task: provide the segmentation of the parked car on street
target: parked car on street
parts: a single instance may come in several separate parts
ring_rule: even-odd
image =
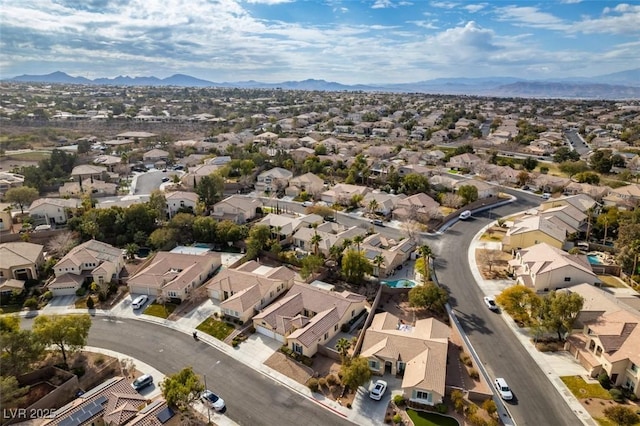
[[[496,378],[494,381],[494,385],[496,389],[499,393],[502,399],[507,401],[513,399],[513,395],[505,379],[503,378]]]
[[[201,395],[201,400],[209,407],[214,409],[215,411],[220,412],[225,409],[225,403],[223,399],[209,390],[205,390]]]
[[[499,310],[498,309],[498,307],[496,303],[494,298],[490,296],[487,296],[483,298],[484,302],[490,310],[495,311]]]
[[[471,218],[471,212],[470,210],[466,210],[461,213],[460,212],[459,218],[460,220],[464,220],[469,218],[470,216]]]

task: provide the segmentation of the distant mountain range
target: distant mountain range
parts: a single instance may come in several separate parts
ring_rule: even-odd
[[[287,81],[279,83],[264,83],[256,81],[224,82],[214,82],[197,78],[183,74],[177,74],[161,79],[153,76],[145,77],[120,76],[113,78],[97,78],[92,80],[82,77],[74,77],[60,71],[44,75],[22,75],[4,81],[21,82],[93,85],[140,86],[216,87],[227,87],[269,89],[279,88],[289,90],[396,92],[509,97],[544,98],[599,99],[640,99],[640,68],[631,70],[588,78],[573,78],[538,80],[529,80],[511,77],[459,78],[441,78],[411,83],[375,85],[345,85],[340,83],[311,79],[300,81]]]

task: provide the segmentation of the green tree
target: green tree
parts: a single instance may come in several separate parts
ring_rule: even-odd
[[[430,279],[430,260],[433,256],[433,252],[430,246],[425,244],[419,247],[417,251],[420,256],[421,256],[423,264],[422,265],[423,279],[423,283],[427,283]]]
[[[33,326],[33,331],[43,344],[56,346],[60,349],[63,359],[64,364],[67,365],[67,353],[71,353],[85,346],[91,325],[91,317],[87,314],[81,315],[65,315],[51,316],[41,315],[36,317]]]
[[[4,197],[7,202],[15,204],[21,209],[21,213],[24,214],[24,206],[30,206],[35,200],[39,198],[39,194],[38,190],[28,186],[22,186],[21,187],[9,188],[6,192]]]
[[[213,173],[202,178],[195,188],[195,191],[198,195],[200,200],[208,209],[220,200],[223,194],[224,186],[224,181],[223,177],[216,173]]]
[[[559,147],[555,152],[553,158],[554,158],[554,162],[559,163],[568,162],[566,161],[572,162],[579,161],[580,157],[579,153],[567,147]]]
[[[611,150],[605,149],[597,149],[591,156],[589,160],[591,166],[593,170],[597,172],[606,174],[610,172],[613,165]]]
[[[177,373],[167,377],[161,382],[160,386],[163,396],[169,406],[175,407],[183,411],[187,409],[192,402],[196,400],[204,389],[204,385],[199,378],[194,372],[192,367],[186,367]]]
[[[161,250],[169,250],[175,247],[179,240],[179,233],[178,229],[165,227],[166,228],[159,228],[152,232],[148,239],[148,242],[153,248]]]
[[[349,339],[344,338],[340,338],[337,342],[335,346],[335,348],[338,352],[340,354],[341,360],[341,364],[344,365],[347,363],[348,359],[348,354],[349,350],[351,347],[351,343]]]
[[[464,204],[468,204],[478,199],[478,190],[476,186],[470,185],[461,185],[457,191],[459,196],[463,198]]]
[[[571,331],[574,323],[583,306],[584,300],[579,294],[571,292],[560,292],[552,291],[547,296],[542,299],[542,303],[539,314],[542,324],[546,329],[557,332],[559,341],[563,339],[562,334]]]
[[[321,256],[315,255],[310,255],[303,258],[301,262],[302,266],[300,273],[301,277],[305,279],[314,274],[318,272],[323,265],[324,261]]]
[[[368,359],[361,357],[357,357],[347,363],[342,365],[341,369],[342,375],[342,382],[351,389],[355,390],[360,386],[364,384],[370,380],[372,374],[368,364]]]
[[[20,386],[15,376],[0,376],[0,406],[8,408],[16,407],[21,405],[26,401],[26,397],[29,390],[29,386],[21,387]]]
[[[323,240],[323,237],[317,233],[317,230],[311,237],[309,242],[313,248],[313,251],[314,255],[318,255],[320,242]]]
[[[29,330],[17,330],[10,332],[0,332],[0,363],[2,366],[2,375],[13,375],[17,376],[28,372],[31,365],[42,358],[44,354],[45,346],[33,332]]]
[[[592,172],[584,172],[576,173],[574,177],[577,182],[581,183],[585,183],[594,185],[598,185],[600,181],[600,176],[596,173]]]
[[[582,161],[565,161],[560,163],[558,167],[563,173],[567,174],[570,178],[575,175],[587,171],[589,168],[586,162]]]
[[[618,426],[633,426],[640,422],[640,416],[630,407],[625,406],[621,405],[614,405],[608,407],[604,409],[603,413],[605,417],[613,422]]]
[[[125,246],[125,248],[126,254],[128,258],[133,260],[138,252],[140,248],[137,243],[130,243]]]
[[[161,221],[166,219],[166,214],[167,202],[164,193],[159,190],[154,190],[150,195],[149,201],[147,202],[149,207],[157,220]]]
[[[539,296],[531,289],[523,285],[517,285],[506,288],[496,298],[496,303],[502,307],[505,311],[515,319],[519,321],[528,322],[532,316],[537,312],[537,309],[541,302]]]
[[[207,216],[196,216],[193,222],[193,237],[195,241],[210,243],[215,242],[217,237],[217,222],[214,218]]]
[[[402,187],[404,188],[404,192],[408,195],[413,195],[419,193],[426,193],[430,190],[430,185],[427,177],[423,175],[416,173],[410,173],[402,178]]]
[[[442,288],[431,282],[423,285],[413,287],[409,292],[408,298],[410,306],[418,308],[424,308],[428,310],[435,310],[442,311],[448,299],[448,295],[445,289]]]
[[[381,266],[385,263],[385,259],[383,255],[381,254],[377,254],[372,261],[375,266],[374,276],[375,275],[379,277],[381,272]]]
[[[247,258],[251,259],[255,259],[258,255],[261,250],[265,249],[267,242],[269,241],[271,232],[269,226],[265,225],[256,225],[251,228],[246,244],[247,248]]]
[[[366,274],[371,274],[372,270],[372,266],[363,253],[358,250],[350,249],[343,255],[342,262],[342,272],[348,282],[353,283],[361,282],[365,275]]]
[[[531,157],[527,157],[523,160],[522,165],[525,170],[529,171],[529,172],[533,170],[537,167],[538,163],[538,162],[535,158]]]

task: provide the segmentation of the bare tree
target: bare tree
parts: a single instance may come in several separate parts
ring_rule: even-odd
[[[501,256],[501,250],[482,249],[478,249],[478,257],[481,263],[489,266],[489,272],[492,272],[492,267],[495,263],[499,261]]]
[[[120,365],[122,372],[122,374],[126,377],[132,377],[135,373],[135,371],[136,367],[133,359],[131,358],[124,358],[120,359]]]
[[[78,244],[78,240],[76,234],[70,231],[65,231],[65,232],[58,234],[51,239],[47,243],[47,249],[52,256],[60,258],[64,256],[74,247]]]
[[[415,240],[416,234],[417,236],[420,231],[421,227],[420,223],[415,220],[411,219],[401,223],[401,228],[409,238]]]

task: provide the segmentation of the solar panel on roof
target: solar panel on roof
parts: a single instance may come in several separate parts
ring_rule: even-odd
[[[166,408],[159,412],[156,416],[159,421],[164,424],[166,422],[174,416],[174,413],[170,407],[166,407]]]
[[[109,399],[105,396],[101,396],[95,400],[85,406],[80,410],[74,413],[59,423],[59,426],[75,426],[82,425],[86,421],[101,412],[105,408],[101,405]]]

